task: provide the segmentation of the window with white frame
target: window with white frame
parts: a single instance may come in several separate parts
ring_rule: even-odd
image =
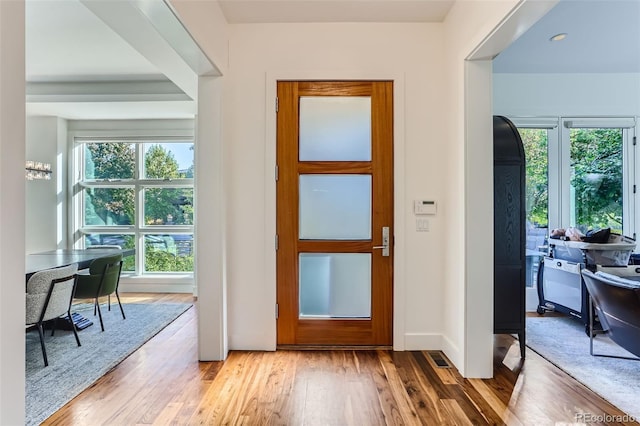
[[[76,181],[74,185],[75,237],[75,246],[82,247],[107,244],[136,249],[136,256],[124,258],[123,271],[138,274],[169,273],[191,273],[193,269],[193,196],[194,151],[192,138],[78,138],[74,140],[74,162]]]
[[[561,184],[564,190],[560,208],[562,221],[570,226],[576,226],[584,229],[611,228],[612,232],[635,237],[635,144],[635,120],[631,118],[563,118],[561,127],[562,175]]]
[[[527,162],[527,219],[535,227],[547,223],[550,229],[573,226],[584,230],[609,227],[612,231],[630,236],[635,235],[635,118],[569,118],[557,118],[513,119],[522,136]]]

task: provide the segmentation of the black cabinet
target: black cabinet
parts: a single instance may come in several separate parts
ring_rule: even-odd
[[[493,116],[494,136],[494,278],[494,334],[517,334],[520,342],[521,356],[525,357],[525,287],[526,283],[525,228],[526,219],[525,200],[525,156],[522,141],[515,125],[505,117]]]

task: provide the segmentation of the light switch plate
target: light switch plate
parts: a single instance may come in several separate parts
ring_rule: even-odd
[[[429,231],[429,220],[424,218],[417,218],[416,221],[416,230],[420,232],[425,232]]]

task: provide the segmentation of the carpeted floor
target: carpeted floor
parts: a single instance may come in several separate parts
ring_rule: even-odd
[[[590,356],[589,351],[589,338],[585,332],[585,328],[581,321],[565,317],[528,317],[526,332],[527,346],[623,411],[639,420],[640,418],[640,361]],[[594,352],[614,355],[633,356],[603,335],[598,335],[594,341]]]
[[[186,303],[170,303],[136,304],[124,304],[126,320],[123,320],[117,304],[109,311],[103,309],[105,331],[101,332],[98,316],[94,317],[92,307],[87,305],[72,310],[92,320],[94,324],[78,333],[82,346],[78,347],[71,331],[56,331],[52,338],[49,331],[45,331],[45,341],[49,363],[48,368],[44,366],[38,333],[34,330],[26,333],[26,425],[38,425],[70,400],[92,384],[193,305]]]

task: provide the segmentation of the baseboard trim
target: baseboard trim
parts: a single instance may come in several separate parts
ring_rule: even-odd
[[[462,357],[459,348],[455,345],[447,338],[443,336],[443,342],[442,351],[458,371],[464,371],[461,369]]]
[[[441,334],[429,333],[405,333],[404,338],[405,345],[404,350],[410,351],[411,350],[441,350],[443,345],[443,337]]]

